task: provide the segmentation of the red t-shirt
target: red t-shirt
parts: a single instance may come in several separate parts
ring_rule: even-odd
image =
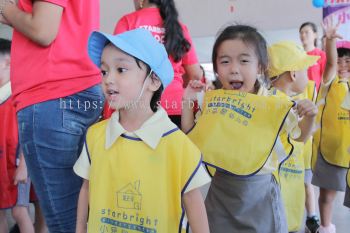
[[[189,32],[187,28],[184,24],[180,23],[183,31],[184,36],[191,45],[190,49],[182,58],[178,63],[174,61],[171,56],[169,58],[174,70],[174,79],[164,91],[161,98],[161,104],[163,108],[167,111],[168,115],[181,115],[181,107],[183,92],[183,81],[182,76],[185,72],[183,65],[192,65],[198,63],[198,61],[194,47]],[[145,8],[124,16],[119,20],[114,30],[114,34],[118,34],[126,31],[138,28],[144,28],[150,31],[157,40],[162,43],[164,42],[165,33],[165,29],[163,26],[163,21],[161,17],[160,12],[158,8]]]
[[[14,180],[15,173],[16,167],[16,157],[18,142],[18,136],[16,112],[10,97],[4,102],[0,104],[0,209],[9,208],[13,207],[17,201],[17,186],[13,184]]]
[[[306,53],[309,55],[320,56],[320,58],[313,66],[309,67],[308,72],[308,76],[309,80],[311,80],[315,81],[317,90],[318,90],[322,79],[323,73],[325,69],[326,61],[326,56],[325,52],[317,48],[316,48],[313,50]]]
[[[96,84],[100,83],[101,79],[100,73],[97,67],[90,61],[87,51],[87,43],[90,33],[94,30],[98,30],[99,26],[99,0],[44,0],[64,8],[57,37],[48,47],[43,47],[30,40],[18,31],[14,30],[12,43],[11,58],[11,78],[13,98],[17,111],[30,105],[49,100],[71,95],[88,88]],[[19,0],[19,8],[26,12],[32,12],[32,0]]]

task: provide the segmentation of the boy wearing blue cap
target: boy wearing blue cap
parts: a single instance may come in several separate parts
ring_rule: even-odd
[[[93,125],[87,132],[85,146],[82,153],[73,170],[84,179],[79,198],[77,226],[77,232],[86,232],[86,228],[91,232],[181,232],[186,214],[193,232],[209,232],[207,218],[202,196],[198,188],[209,182],[209,178],[202,166],[201,154],[197,147],[171,122],[166,113],[158,104],[162,91],[170,82],[173,76],[173,70],[164,46],[157,42],[147,30],[137,29],[114,36],[97,32],[93,33],[90,37],[88,47],[89,56],[96,65],[100,67],[103,78],[103,90],[111,108],[116,109],[111,118]],[[88,217],[88,228],[86,224]]]

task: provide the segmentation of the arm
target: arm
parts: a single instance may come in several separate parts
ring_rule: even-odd
[[[18,8],[15,4],[9,2],[4,6],[3,11],[3,15],[6,20],[8,24],[31,40],[38,44],[42,46],[49,46],[53,42],[56,37],[58,33],[62,15],[63,7],[48,2],[40,1],[34,1],[32,13],[27,13]],[[6,0],[0,0],[2,2]]]
[[[23,153],[22,152],[20,153],[19,164],[15,172],[14,183],[14,185],[18,185],[17,184],[22,182],[26,183],[27,181],[28,176],[26,164]]]
[[[198,188],[193,190],[192,190],[184,194],[183,199],[185,210],[193,233],[209,233],[209,229],[206,210],[204,204],[203,198],[201,193],[199,189]]]
[[[184,92],[183,99],[183,106],[181,118],[181,128],[183,132],[187,133],[194,125],[194,121],[195,119],[193,110],[194,104],[194,102],[197,98],[196,94],[202,90],[206,86],[200,80],[196,80],[194,81],[190,81]]]
[[[297,141],[302,142],[306,142],[311,135],[313,134],[315,122],[318,110],[316,106],[313,102],[308,99],[304,99],[304,100],[299,101],[297,105],[297,110],[299,117],[302,117],[302,119],[298,124],[299,127],[301,131],[301,134],[299,138],[295,139]]]
[[[80,191],[78,202],[77,218],[76,233],[86,233],[87,231],[88,212],[89,200],[89,181],[84,179],[84,181]]]
[[[339,24],[333,27],[332,22],[327,26],[323,25],[326,37],[326,59],[327,59],[324,73],[323,74],[323,83],[327,83],[334,78],[337,72],[337,58],[338,58],[336,46],[336,39],[339,38],[341,39],[341,36],[337,34],[337,30],[339,26]]]
[[[185,65],[183,66],[185,70],[186,75],[189,80],[201,80],[202,76],[202,72],[198,63],[190,65]]]

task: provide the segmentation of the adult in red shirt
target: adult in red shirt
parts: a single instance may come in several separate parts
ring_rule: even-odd
[[[73,173],[73,166],[79,155],[84,141],[84,136],[87,128],[98,119],[104,100],[100,83],[101,79],[99,71],[89,59],[86,48],[88,37],[92,31],[99,29],[99,0],[19,0],[17,5],[14,0],[0,0],[0,22],[11,25],[14,29],[11,56],[11,79],[13,100],[17,113],[20,144],[23,150],[29,173],[33,183],[50,232],[57,233],[75,232],[77,205],[78,197],[82,180]]]
[[[161,97],[161,105],[167,112],[171,120],[180,127],[181,121],[183,86],[183,81],[182,77],[185,72],[189,79],[201,79],[201,72],[195,50],[188,30],[185,25],[178,21],[178,13],[173,0],[169,0],[165,1],[161,0],[134,0],[135,7],[136,11],[122,17],[118,22],[113,33],[117,34],[129,30],[140,28],[144,28],[150,31],[157,40],[165,45],[167,51],[174,70],[174,76],[173,80],[170,84],[164,91]]]
[[[309,79],[315,81],[317,90],[318,90],[321,82],[323,73],[325,69],[326,61],[326,56],[325,52],[317,48],[317,28],[315,24],[311,22],[306,22],[301,25],[299,29],[300,39],[304,48],[304,50],[308,53],[306,54],[320,56],[320,59],[313,66],[309,67],[308,71],[308,75]]]

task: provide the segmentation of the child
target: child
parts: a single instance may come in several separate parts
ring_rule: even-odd
[[[210,180],[201,164],[200,152],[180,130],[171,122],[166,113],[158,104],[163,89],[171,82],[173,75],[173,70],[164,46],[157,42],[150,32],[144,29],[136,29],[115,36],[94,32],[91,36],[89,42],[89,54],[94,63],[102,69],[104,92],[111,108],[116,109],[111,118],[94,125],[89,129],[86,137],[85,152],[81,155],[74,168],[75,172],[85,179],[80,194],[78,208],[77,232],[86,232],[87,215],[89,215],[88,228],[89,232],[113,232],[118,228],[130,232],[180,232],[185,210],[193,232],[202,233],[209,232],[205,208],[201,194],[198,188]]]
[[[346,174],[349,167],[350,159],[348,153],[348,145],[350,136],[349,111],[342,109],[341,106],[345,96],[349,91],[349,80],[350,74],[349,70],[350,56],[350,49],[341,47],[337,49],[336,42],[336,38],[341,38],[337,33],[337,26],[328,25],[323,28],[327,37],[326,46],[327,63],[326,67],[317,101],[319,108],[318,123],[322,126],[314,135],[314,153],[313,157],[317,159],[314,168],[314,173],[312,183],[320,188],[319,204],[321,223],[319,233],[336,233],[336,228],[331,222],[333,204],[337,191],[345,192],[346,186]]]
[[[309,137],[311,138],[305,143],[304,148],[304,154],[305,176],[304,180],[305,194],[305,203],[306,215],[305,230],[307,233],[311,233],[316,232],[319,227],[320,222],[319,218],[316,213],[315,192],[314,187],[311,183],[312,177],[312,145],[313,137]],[[305,98],[306,97],[309,98],[315,104],[317,95],[316,86],[313,81],[309,80]]]
[[[28,212],[29,198],[29,193],[30,181],[27,182],[27,172],[23,154],[19,158],[19,163],[16,169],[16,156],[18,152],[18,135],[15,109],[11,100],[10,75],[10,56],[11,42],[4,39],[0,39],[0,95],[0,114],[1,118],[0,123],[0,164],[1,168],[0,193],[0,232],[8,232],[6,213],[5,209],[12,208],[12,214],[19,227],[22,232],[34,233],[34,229]]]
[[[307,55],[303,49],[292,42],[284,41],[276,43],[269,47],[270,62],[269,75],[273,86],[287,95],[297,102],[298,105],[303,104],[309,105],[304,109],[310,112],[304,117],[311,119],[307,123],[313,126],[317,111],[315,104],[308,98],[307,91],[308,80],[307,69],[317,61],[320,57]],[[304,172],[305,168],[304,159],[304,143],[295,141],[292,136],[281,135],[285,140],[282,141],[285,148],[285,153],[290,155],[287,160],[283,161],[280,167],[279,176],[281,187],[283,200],[286,211],[288,227],[288,232],[296,232],[300,230],[304,213],[305,200],[304,185]],[[312,83],[310,88],[314,90],[314,83]]]
[[[236,25],[225,28],[218,37],[214,45],[212,59],[214,70],[222,86],[222,90],[214,90],[206,93],[203,112],[196,125],[189,134],[190,138],[198,145],[203,154],[205,163],[217,169],[214,176],[205,202],[208,214],[210,230],[215,233],[239,232],[280,233],[287,233],[287,228],[279,188],[272,174],[278,167],[278,158],[271,153],[273,149],[284,122],[288,122],[284,129],[302,141],[308,136],[310,129],[306,127],[300,134],[295,115],[289,112],[294,104],[285,97],[277,97],[275,89],[269,90],[265,87],[267,73],[268,59],[266,41],[256,29],[245,25]],[[196,81],[191,81],[185,91],[184,101],[195,101],[196,93],[204,88],[203,84]],[[195,125],[191,107],[183,109],[182,128],[186,133]],[[301,104],[298,108],[299,115],[309,114],[305,105]],[[305,117],[308,122],[313,120]]]

